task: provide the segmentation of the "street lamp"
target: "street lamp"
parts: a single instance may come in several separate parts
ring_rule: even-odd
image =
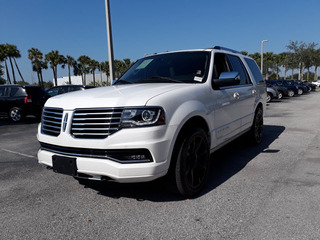
[[[261,45],[261,73],[263,77],[263,48],[264,42],[268,42],[268,40],[262,40]]]
[[[110,70],[111,86],[114,79],[114,61],[113,48],[112,35],[111,22],[110,9],[109,0],[105,0],[106,19],[107,27],[108,43],[108,47],[109,65]]]

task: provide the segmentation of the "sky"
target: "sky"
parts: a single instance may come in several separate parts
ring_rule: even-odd
[[[110,4],[114,54],[114,59],[130,58],[132,62],[148,54],[170,51],[190,49],[209,48],[215,46],[223,46],[240,51],[244,50],[252,53],[261,51],[261,40],[270,40],[264,44],[264,51],[278,53],[287,51],[286,47],[290,41],[302,41],[308,43],[315,42],[320,44],[320,0],[314,0],[172,0],[109,0]],[[76,60],[80,55],[86,55],[100,62],[108,60],[108,52],[105,7],[105,0],[0,0],[0,43],[8,43],[16,45],[20,51],[21,57],[17,61],[23,76],[28,82],[37,81],[36,74],[32,72],[31,62],[27,57],[29,48],[37,48],[45,54],[52,50],[58,50],[60,54],[73,56]],[[52,81],[54,76],[50,68],[43,71],[44,81]],[[67,70],[58,68],[58,77],[68,76]]]

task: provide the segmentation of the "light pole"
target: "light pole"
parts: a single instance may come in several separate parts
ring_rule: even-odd
[[[262,40],[261,45],[261,73],[263,77],[263,48],[264,42],[268,42],[268,40]]]
[[[112,37],[111,20],[110,11],[109,0],[105,0],[106,22],[107,24],[108,46],[108,50],[109,64],[110,72],[111,86],[114,79],[114,64],[113,46]]]

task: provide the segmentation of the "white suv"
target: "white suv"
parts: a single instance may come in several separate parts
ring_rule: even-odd
[[[38,153],[39,163],[52,167],[55,172],[71,175],[77,178],[83,178],[124,182],[137,182],[150,181],[168,174],[171,178],[179,193],[188,197],[195,195],[201,191],[208,175],[210,154],[242,134],[247,133],[251,140],[257,144],[262,140],[263,118],[266,102],[266,86],[259,69],[254,60],[235,51],[220,47],[215,47],[210,49],[206,49],[170,52],[148,56],[139,60],[112,86],[65,94],[51,98],[46,102],[37,136],[41,146]]]

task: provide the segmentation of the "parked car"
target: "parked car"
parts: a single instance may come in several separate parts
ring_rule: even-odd
[[[39,163],[51,168],[56,172],[74,176],[79,179],[83,178],[99,180],[108,180],[120,182],[141,182],[154,180],[167,174],[179,193],[188,198],[200,192],[204,186],[209,173],[210,154],[241,135],[248,134],[249,140],[256,144],[262,142],[263,124],[263,117],[266,105],[266,86],[258,66],[253,59],[233,50],[220,47],[208,49],[169,52],[148,56],[139,60],[112,86],[60,95],[50,99],[46,102],[37,136],[41,146],[38,153]]]
[[[315,91],[317,86],[317,85],[314,84],[310,82],[297,80],[297,82],[306,86],[309,88],[309,91]]]
[[[312,84],[316,85],[318,88],[320,85],[320,80],[316,80],[318,81],[313,81]]]
[[[51,88],[47,90],[48,97],[52,97],[57,95],[66,93],[76,91],[83,90],[87,89],[94,88],[94,86],[88,85],[59,85],[61,86],[56,86]]]
[[[297,86],[298,90],[298,95],[303,95],[301,94],[306,93],[308,92],[308,88],[305,85],[301,84],[295,80],[284,80],[288,85]]]
[[[292,97],[298,94],[298,88],[297,86],[293,84],[294,85],[289,84],[286,80],[268,80],[268,82],[269,82],[273,85],[285,87],[288,91],[288,96],[291,97]]]
[[[29,115],[33,115],[40,118],[41,116],[42,109],[46,100],[46,96],[45,92],[42,88],[38,86],[22,85],[0,85],[0,112],[4,114],[10,118],[14,122],[18,122],[23,120],[25,116]]]
[[[267,97],[266,102],[268,103],[273,99],[277,99],[279,98],[279,94],[276,88],[275,89],[272,85],[268,84],[267,85]]]
[[[288,89],[283,86],[277,85],[278,84],[273,84],[268,80],[266,80],[267,87],[270,86],[271,86],[277,90],[278,92],[278,99],[283,99],[281,98],[286,97],[290,96],[288,94]]]

